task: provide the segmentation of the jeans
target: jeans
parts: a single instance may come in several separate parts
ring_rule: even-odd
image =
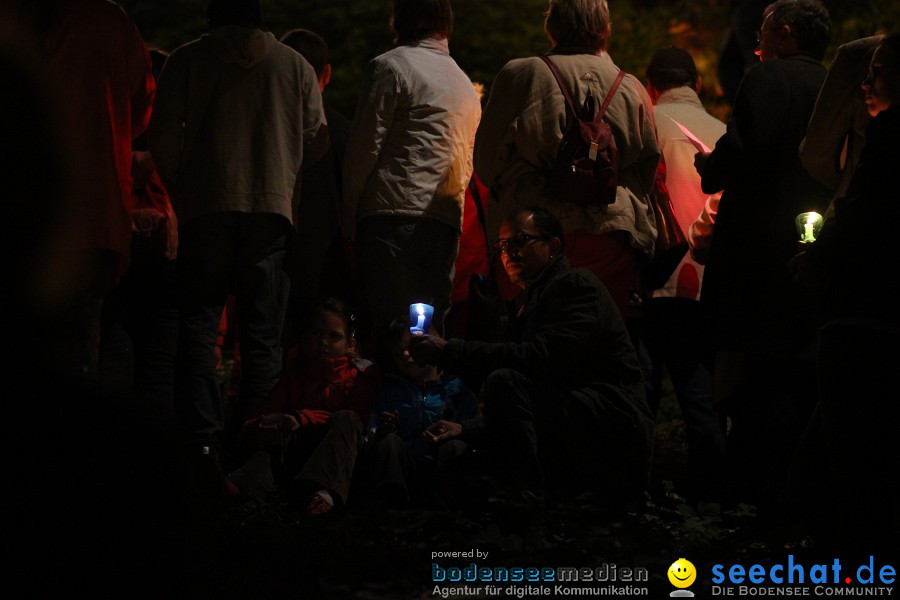
[[[133,241],[131,267],[127,275],[121,279],[119,286],[109,294],[103,308],[103,321],[100,362],[102,380],[109,388],[132,397],[138,414],[150,424],[169,430],[174,426],[174,376],[179,324],[175,261],[167,260],[153,245],[153,240],[136,237]]]
[[[454,265],[458,251],[459,231],[434,219],[410,217],[377,216],[366,218],[360,223],[357,244],[357,259],[365,298],[369,305],[376,331],[385,330],[394,318],[408,314],[409,305],[416,302],[424,302],[434,306],[433,325],[438,333],[442,332],[444,315],[449,307]]]
[[[289,288],[289,279],[283,268],[288,240],[293,231],[288,221],[279,215],[224,212],[196,218],[181,226],[179,233],[178,279],[180,314],[179,348],[176,372],[176,408],[180,426],[188,441],[215,443],[225,428],[224,412],[216,369],[215,348],[219,324],[227,296],[234,293],[240,329],[239,335],[242,366],[242,377],[235,418],[241,422],[251,415],[267,396],[274,385],[281,368],[281,336]]]

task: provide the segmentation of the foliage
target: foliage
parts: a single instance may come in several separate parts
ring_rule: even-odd
[[[716,78],[717,59],[729,31],[729,2],[722,0],[609,0],[613,26],[609,51],[619,66],[641,78],[650,56],[655,49],[671,44],[689,49],[694,56],[704,83],[703,99],[720,116],[726,112]],[[333,78],[328,90],[329,103],[345,114],[352,116],[363,70],[368,60],[392,46],[392,34],[389,27],[391,4],[390,0],[261,0],[265,28],[279,36],[293,28],[302,27],[318,31],[330,44]],[[508,60],[545,51],[549,45],[543,30],[543,17],[547,0],[453,0],[455,23],[451,52],[461,67],[475,81],[484,83],[488,89],[495,75]],[[118,0],[140,28],[148,43],[168,50],[197,37],[204,32],[206,0]],[[900,30],[900,4],[893,0],[848,1],[824,0],[834,19],[833,51],[839,44],[875,33]]]

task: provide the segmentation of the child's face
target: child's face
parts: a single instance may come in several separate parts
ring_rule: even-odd
[[[343,319],[334,313],[319,310],[307,334],[305,347],[307,356],[314,359],[336,358],[344,356],[354,349],[355,343],[348,335]]]
[[[431,365],[421,366],[416,363],[412,358],[408,350],[411,335],[408,331],[404,331],[403,338],[392,349],[391,354],[396,368],[403,377],[412,381],[420,382],[424,379],[433,379],[436,373],[436,367]]]

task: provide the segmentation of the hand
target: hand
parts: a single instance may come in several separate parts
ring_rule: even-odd
[[[166,215],[158,210],[151,208],[136,209],[131,213],[132,223],[132,231],[137,234],[143,237],[150,237],[151,233],[158,228],[165,219]]]
[[[436,445],[448,440],[458,437],[462,434],[462,424],[444,420],[440,420],[426,428],[422,435],[423,441],[432,445]]]
[[[398,416],[397,412],[391,412],[385,411],[380,413],[379,418],[380,424],[379,422],[378,434],[381,436],[396,432],[398,425]]]
[[[796,283],[804,287],[813,289],[822,287],[826,282],[826,275],[813,259],[812,261],[806,251],[797,254],[790,260],[787,266],[788,272]]]
[[[440,363],[440,358],[447,341],[437,336],[427,335],[419,336],[415,335],[410,338],[409,345],[409,353],[419,366],[430,365],[436,365]]]
[[[694,165],[697,172],[702,177],[705,164],[707,160],[711,153],[696,152],[694,159]]]
[[[293,431],[300,428],[300,424],[294,416],[286,413],[274,413],[276,414],[266,415],[260,418],[256,421],[256,425],[261,429],[270,429],[284,431]]]

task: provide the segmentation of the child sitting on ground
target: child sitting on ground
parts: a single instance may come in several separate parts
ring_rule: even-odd
[[[423,438],[424,429],[440,420],[461,422],[477,415],[477,399],[456,375],[442,377],[435,365],[419,366],[409,355],[408,348],[411,335],[406,318],[398,318],[391,323],[389,331],[390,350],[394,371],[384,374],[384,386],[376,399],[368,427],[369,446],[366,459],[369,492],[375,502],[394,508],[406,506],[421,486],[416,485],[434,474],[434,468],[442,465],[465,450],[467,446],[458,439],[436,446]]]
[[[290,501],[306,501],[308,514],[321,514],[329,511],[338,503],[346,503],[357,453],[363,437],[363,424],[367,421],[371,405],[380,383],[376,367],[356,355],[352,316],[340,300],[330,299],[318,304],[312,315],[312,320],[297,347],[291,349],[281,379],[255,417],[245,422],[242,432],[242,444],[247,451],[267,450],[277,482],[286,484]],[[240,470],[229,478],[240,487],[241,474]],[[261,463],[258,452],[250,462]]]

